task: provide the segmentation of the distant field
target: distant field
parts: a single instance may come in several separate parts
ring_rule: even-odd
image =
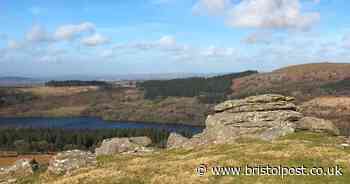
[[[54,155],[43,154],[41,155],[22,155],[15,157],[0,157],[0,167],[5,167],[13,165],[16,161],[17,160],[21,159],[26,158],[30,159],[33,158],[38,162],[41,164],[45,165],[49,163],[49,161],[53,156]]]
[[[19,88],[20,91],[25,92],[30,92],[34,94],[35,95],[43,97],[52,96],[68,96],[76,94],[83,92],[95,91],[99,89],[98,88],[97,86],[84,86],[66,87],[51,87],[43,86],[41,87],[35,87],[23,88]]]

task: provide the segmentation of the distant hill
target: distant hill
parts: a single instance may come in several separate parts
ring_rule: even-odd
[[[24,77],[10,76],[6,76],[4,77],[0,77],[0,86],[15,86],[30,85],[42,83],[42,81],[38,79]]]
[[[221,101],[225,99],[227,95],[231,93],[231,89],[232,79],[251,75],[257,73],[257,71],[244,71],[244,72],[228,74],[224,75],[220,75],[212,77],[195,77],[185,78],[166,80],[150,80],[138,83],[137,86],[145,91],[145,99],[155,99],[161,97],[199,97],[200,100],[205,103],[216,103]]]
[[[258,94],[265,93],[278,93],[295,96],[301,99],[306,99],[315,96],[336,92],[335,86],[339,92],[341,86],[337,85],[329,85],[333,83],[339,84],[339,81],[350,79],[350,64],[342,63],[314,63],[310,64],[307,64],[291,66],[279,69],[272,72],[256,74],[236,79],[233,79],[232,88],[233,93],[231,97],[235,98]]]

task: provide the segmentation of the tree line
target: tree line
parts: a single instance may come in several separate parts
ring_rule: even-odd
[[[28,92],[20,92],[14,89],[4,88],[0,88],[0,107],[5,106],[21,103],[23,103],[29,101],[30,101],[36,98],[32,93]]]
[[[179,97],[199,97],[199,99],[206,103],[214,103],[221,100],[225,98],[227,94],[231,93],[231,87],[233,79],[250,75],[258,73],[257,71],[244,71],[246,72],[235,73],[207,78],[203,77],[194,77],[182,79],[162,80],[153,80],[137,83],[137,87],[144,89],[144,95],[146,99],[154,99],[164,97],[174,96]]]
[[[109,83],[102,81],[89,81],[73,80],[57,81],[53,80],[45,83],[46,86],[53,87],[64,87],[81,86],[109,86]]]
[[[322,89],[330,94],[345,95],[349,95],[350,87],[350,78],[348,78],[343,80],[342,80],[326,84],[322,85],[321,88]]]
[[[164,147],[170,132],[166,130],[150,128],[144,129],[103,129],[93,130],[89,129],[83,130],[63,129],[49,128],[45,129],[29,128],[0,128],[0,150],[5,151],[14,151],[20,154],[37,153],[44,153],[75,149],[89,150],[92,151],[105,139],[115,137],[123,137],[146,136],[152,138],[153,146]],[[184,129],[179,132],[188,137],[192,136],[192,132]]]

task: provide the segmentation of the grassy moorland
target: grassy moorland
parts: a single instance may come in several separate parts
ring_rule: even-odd
[[[75,184],[118,184],[116,183],[128,184],[165,183],[163,184],[202,183],[280,183],[292,184],[303,183],[312,184],[327,183],[346,184],[350,179],[350,169],[349,165],[350,155],[350,148],[341,148],[338,146],[343,140],[338,137],[329,137],[329,135],[301,132],[278,139],[270,143],[256,140],[252,140],[242,139],[237,142],[230,145],[214,145],[206,147],[200,147],[190,150],[179,149],[177,150],[161,150],[156,153],[148,154],[140,156],[130,155],[124,155],[104,156],[98,158],[98,167],[79,170],[74,173],[69,177],[54,177],[47,175],[47,173],[39,173],[29,178],[22,179],[20,183]],[[342,168],[343,176],[286,176],[283,178],[279,176],[214,176],[210,170],[205,176],[196,176],[195,169],[198,165],[203,163],[209,165],[209,170],[213,166],[230,166],[261,165],[298,167],[303,165],[308,168],[313,167],[321,167],[326,168],[338,165]]]
[[[279,69],[271,72],[252,75],[232,80],[232,97],[236,98],[258,94],[265,93],[279,93],[296,97],[300,101],[310,100],[312,98],[324,95],[332,95],[345,94],[344,91],[347,91],[349,83],[347,81],[350,77],[350,64],[342,63],[315,63],[311,64],[307,64],[291,66]]]

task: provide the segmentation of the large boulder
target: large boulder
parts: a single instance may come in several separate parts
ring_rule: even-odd
[[[131,138],[116,138],[106,139],[102,142],[101,146],[95,149],[95,152],[97,156],[104,155],[110,155],[124,153],[136,153],[149,152],[153,150],[147,148],[145,147],[149,145],[153,142],[148,138],[144,137],[133,137]]]
[[[301,119],[303,115],[297,111],[297,106],[290,102],[294,99],[293,98],[274,94],[267,94],[265,95],[253,96],[238,100],[229,100],[217,105],[214,109],[216,113],[212,115],[209,115],[206,121],[206,128],[203,134],[207,141],[208,139],[212,142],[223,143],[232,141],[239,137],[250,137],[259,138],[265,140],[272,140],[277,138],[294,132],[295,122]]]
[[[305,130],[314,132],[327,133],[334,135],[339,135],[340,133],[339,129],[334,125],[331,121],[313,117],[303,117],[303,118],[299,120],[296,124],[296,129],[299,130]]]
[[[82,168],[88,167],[92,167],[96,166],[97,163],[95,154],[94,154],[90,152],[78,150],[71,150],[69,151],[61,152],[59,153],[51,159],[49,164],[48,171],[50,174],[59,175],[69,175],[75,170]]]
[[[267,94],[265,95],[253,96],[237,100],[229,100],[219,104],[214,107],[215,113],[207,117],[206,123],[206,127],[202,133],[195,136],[187,141],[187,140],[175,135],[169,137],[168,144],[170,148],[175,147],[191,147],[195,145],[218,143],[230,143],[241,137],[257,138],[260,139],[270,141],[277,138],[295,132],[295,122],[299,121],[304,116],[297,111],[296,105],[291,102],[294,98],[275,94]]]

